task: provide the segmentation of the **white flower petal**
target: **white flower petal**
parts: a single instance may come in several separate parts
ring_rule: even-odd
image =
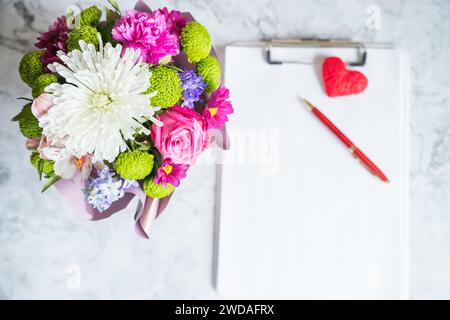
[[[48,147],[46,147],[41,149],[42,154],[49,160],[58,161],[62,160],[64,157],[64,155],[60,148]]]
[[[55,162],[54,165],[54,170],[55,174],[66,180],[73,178],[77,171],[77,167],[76,166],[73,162],[71,158],[65,158],[63,159]]]
[[[154,116],[158,108],[151,107],[150,98],[156,93],[144,94],[150,85],[149,81],[151,74],[147,64],[141,62],[139,52],[130,48],[126,49],[122,57],[122,47],[118,44],[115,48],[108,42],[104,47],[100,43],[100,51],[96,51],[95,46],[80,41],[81,50],[75,50],[67,54],[59,51],[58,55],[65,64],[53,63],[51,68],[66,79],[66,84],[53,84],[48,87],[48,91],[53,94],[54,105],[45,116],[40,117],[40,125],[43,129],[43,133],[51,141],[59,140],[64,142],[66,152],[79,158],[87,154],[92,154],[92,163],[105,160],[112,162],[120,152],[126,150],[124,139],[133,139],[133,135],[138,131],[148,134],[149,130],[141,124],[149,120],[160,125]]]

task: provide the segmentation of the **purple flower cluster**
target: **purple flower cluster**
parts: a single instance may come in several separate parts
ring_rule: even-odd
[[[61,16],[50,26],[47,32],[41,33],[36,42],[35,46],[40,49],[45,49],[45,51],[41,58],[42,63],[48,72],[47,65],[56,62],[62,63],[62,61],[57,57],[56,53],[59,51],[67,52],[66,44],[68,37],[69,31],[70,31],[67,25],[66,18],[65,16]]]
[[[183,99],[183,105],[193,110],[194,106],[194,103],[198,101],[206,86],[203,80],[202,76],[198,75],[193,71],[184,70],[179,76],[182,82],[182,86],[183,92],[182,91]]]
[[[100,212],[107,210],[113,203],[123,197],[125,193],[125,190],[133,186],[138,186],[136,181],[122,179],[117,177],[115,172],[110,170],[107,166],[102,170],[97,170],[97,177],[89,179],[88,187],[85,191],[86,198],[86,202],[90,204]]]

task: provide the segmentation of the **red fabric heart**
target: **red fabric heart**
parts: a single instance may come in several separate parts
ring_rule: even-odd
[[[323,80],[326,92],[329,97],[333,97],[357,94],[363,92],[366,88],[368,84],[368,80],[365,75],[360,72],[348,70],[344,62],[339,57],[329,57],[323,62],[322,71]]]

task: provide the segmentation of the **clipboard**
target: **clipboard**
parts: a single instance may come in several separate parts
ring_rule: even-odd
[[[348,41],[308,40],[278,40],[233,44],[225,49],[225,82],[230,91],[235,113],[228,126],[232,148],[223,154],[218,176],[217,237],[216,246],[216,287],[223,298],[266,299],[403,299],[409,296],[408,124],[409,92],[409,61],[407,53],[389,44],[365,44]],[[321,79],[321,62],[327,56],[339,56],[350,67],[362,72],[369,78],[369,85],[365,92],[353,96],[330,98],[325,95]],[[301,105],[299,98],[306,98],[316,105],[378,164],[392,180],[388,186],[374,178],[352,158],[338,140]]]

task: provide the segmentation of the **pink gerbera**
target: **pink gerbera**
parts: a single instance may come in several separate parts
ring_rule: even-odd
[[[189,167],[188,165],[180,164],[175,164],[170,158],[166,158],[161,166],[158,170],[156,175],[154,181],[158,184],[164,183],[165,186],[169,183],[174,186],[179,186],[180,180],[186,177],[186,172]]]
[[[207,101],[203,114],[207,122],[208,128],[219,128],[223,126],[228,120],[228,114],[232,114],[234,111],[231,102],[227,100],[229,97],[229,90],[223,86],[221,86],[212,93],[210,97]]]
[[[36,47],[41,49],[45,49],[45,51],[41,58],[41,62],[45,67],[48,72],[47,65],[56,62],[63,63],[58,56],[57,58],[57,52],[60,51],[67,52],[66,43],[68,38],[68,34],[70,31],[67,25],[66,18],[65,16],[61,16],[49,27],[48,31],[40,34],[35,45]]]
[[[117,21],[112,31],[113,38],[123,44],[124,48],[130,47],[134,49],[140,49],[142,60],[151,64],[157,64],[160,60],[169,55],[174,56],[178,55],[180,46],[178,34],[170,28],[166,17],[162,12],[158,11],[151,13],[141,12],[134,10],[130,10]]]

